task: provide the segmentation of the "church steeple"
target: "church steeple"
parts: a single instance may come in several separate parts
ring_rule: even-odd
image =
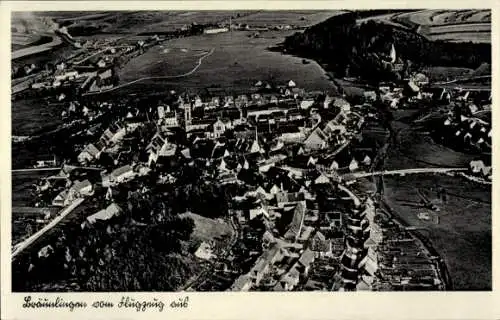
[[[191,125],[192,121],[191,108],[192,110],[191,103],[188,99],[188,102],[185,102],[184,105],[184,123],[186,128]]]
[[[261,152],[261,148],[258,141],[258,130],[256,125],[255,132],[255,139],[251,147],[250,152],[250,153],[254,153]]]
[[[390,56],[391,62],[391,63],[395,63],[396,61],[396,51],[393,43],[391,46]]]

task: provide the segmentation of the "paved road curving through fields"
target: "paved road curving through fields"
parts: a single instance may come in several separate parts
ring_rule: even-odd
[[[52,38],[51,42],[42,44],[37,46],[32,46],[14,51],[11,55],[11,60],[13,60],[32,55],[41,53],[52,49],[52,48],[57,46],[63,43],[62,39],[59,36],[51,34],[42,34]]]

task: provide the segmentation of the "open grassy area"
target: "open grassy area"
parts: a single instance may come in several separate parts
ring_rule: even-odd
[[[40,171],[38,172],[34,171],[32,172],[18,172],[12,174],[12,206],[17,207],[29,206],[30,201],[31,203],[32,197],[30,191],[33,184],[38,182],[42,178],[47,177],[53,174],[57,173],[57,171]]]
[[[210,86],[222,86],[233,92],[248,92],[249,87],[259,80],[269,81],[278,84],[283,84],[293,79],[299,87],[311,90],[331,90],[335,87],[327,78],[323,69],[317,63],[303,64],[302,59],[267,50],[268,47],[278,44],[292,32],[279,32],[264,32],[257,38],[250,37],[253,32],[236,32],[196,36],[177,39],[165,43],[163,48],[155,48],[141,57],[131,60],[121,74],[121,79],[137,79],[144,75],[167,76],[173,73],[194,67],[194,60],[188,55],[197,54],[214,49],[213,54],[206,58],[198,69],[192,74],[182,78],[162,80],[145,80],[132,86],[144,89],[163,91],[169,88],[177,88],[183,90],[187,88],[201,89]],[[129,86],[119,90],[129,92],[135,90]],[[165,49],[176,49],[165,54]],[[188,50],[182,53],[182,49]]]
[[[397,177],[385,178],[385,196],[388,203],[400,217],[413,226],[427,228],[427,231],[420,231],[430,239],[434,247],[444,259],[450,273],[455,290],[491,290],[492,282],[491,207],[491,190],[487,187],[473,183],[462,178],[439,175],[430,175],[426,176],[418,175],[419,176]],[[439,224],[421,220],[416,217],[418,213],[426,210],[417,206],[409,206],[404,201],[415,202],[420,201],[416,193],[417,188],[422,188],[429,191],[438,185],[445,188],[449,195],[446,203],[439,203],[440,212],[438,214],[440,218]],[[430,191],[430,200],[435,200],[436,192]]]
[[[473,69],[457,67],[450,67],[435,66],[431,67],[427,67],[422,70],[428,76],[431,81],[444,81],[470,75]]]
[[[29,135],[48,125],[55,125],[62,124],[61,113],[64,106],[55,104],[47,105],[42,99],[27,99],[25,100],[17,100],[12,103],[12,135]]]
[[[173,48],[167,45],[162,45],[153,48],[142,55],[134,59],[133,63],[128,63],[125,67],[121,69],[119,74],[121,82],[125,82],[137,79],[143,77],[170,76],[174,76],[179,74],[183,74],[193,69],[196,65],[200,57],[208,52],[204,50],[190,50],[182,48]]]

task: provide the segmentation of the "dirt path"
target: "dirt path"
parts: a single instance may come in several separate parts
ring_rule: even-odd
[[[189,71],[185,73],[177,75],[167,76],[144,77],[122,84],[110,89],[89,93],[82,94],[84,96],[88,96],[98,94],[111,92],[115,90],[120,89],[133,84],[147,80],[160,80],[173,79],[185,77],[195,73],[202,64],[203,60],[213,54],[216,48],[212,48],[209,52],[200,57],[195,67]]]

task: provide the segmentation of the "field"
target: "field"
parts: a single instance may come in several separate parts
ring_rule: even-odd
[[[430,239],[434,247],[444,259],[450,273],[455,290],[490,290],[492,285],[491,230],[491,192],[488,188],[460,178],[445,176],[424,176],[420,175],[417,177],[397,177],[385,178],[385,194],[389,205],[410,225],[427,228],[429,231],[420,231]],[[438,185],[447,189],[448,198],[445,204],[438,203],[440,222],[436,224],[418,219],[416,214],[426,210],[415,206],[406,205],[404,201],[415,202],[420,201],[415,191],[418,187],[428,190]],[[434,200],[436,194],[431,192],[430,200]]]
[[[300,27],[304,27],[316,24],[325,20],[335,15],[342,13],[344,11],[282,11],[280,12],[264,11],[252,13],[245,16],[232,20],[235,23],[247,24],[253,26],[267,26],[288,25],[292,25]]]
[[[491,188],[471,182],[461,177],[454,177],[443,175],[412,175],[404,177],[393,176],[384,178],[386,200],[393,210],[410,225],[428,228],[423,234],[430,239],[434,247],[446,261],[455,290],[484,290],[491,289],[491,218]],[[392,169],[426,167],[465,167],[474,156],[454,151],[435,143],[427,136],[415,131],[401,121],[395,121],[396,129],[404,129],[398,137],[400,142],[397,147],[392,147],[384,166]],[[417,219],[417,214],[426,210],[406,204],[403,201],[414,202],[419,202],[416,192],[417,188],[422,188],[429,191],[429,197],[431,201],[437,200],[437,192],[430,190],[439,185],[447,190],[448,196],[447,202],[438,204],[440,208],[440,223],[437,225]],[[395,118],[401,120],[405,117],[410,116],[411,111],[399,111],[395,113]]]
[[[458,42],[464,42],[491,43],[491,10],[422,10],[417,12],[403,13],[393,16],[392,19],[404,25],[417,28],[418,32],[422,34],[431,40],[438,40]]]
[[[119,75],[121,81],[126,82],[144,77],[173,76],[186,73],[196,67],[197,61],[208,52],[204,50],[190,50],[183,48],[177,48],[166,45],[162,45],[153,48],[144,54],[134,59],[133,63],[128,63],[125,67],[121,69]]]
[[[258,80],[269,81],[276,84],[283,84],[292,79],[296,82],[298,87],[313,90],[330,90],[335,87],[327,78],[323,69],[314,62],[303,64],[302,59],[267,50],[267,48],[280,43],[289,32],[271,32],[263,32],[259,38],[249,37],[253,32],[236,32],[197,36],[177,39],[167,42],[163,47],[155,48],[141,57],[131,60],[120,75],[120,79],[132,80],[140,78],[144,75],[167,76],[193,69],[196,65],[197,60],[195,56],[213,49],[214,53],[205,58],[199,68],[192,74],[183,78],[162,80],[156,79],[142,81],[119,90],[136,91],[145,89],[163,91],[170,88],[182,90],[186,88],[199,89],[211,86],[223,86],[232,92],[246,92]]]
[[[474,22],[491,23],[491,10],[438,10],[434,9],[432,10],[423,10],[414,12],[399,14],[398,18],[406,17],[412,22],[419,25],[433,25],[454,24],[469,23]]]
[[[12,57],[13,59],[24,55],[46,51],[55,46],[59,45],[61,43],[58,37],[52,37],[52,31],[54,28],[54,24],[48,19],[43,17],[39,17],[29,12],[13,12],[11,15],[11,51],[13,52]]]
[[[20,33],[13,32],[12,34],[11,32],[11,41],[13,45],[16,45],[22,47],[28,46],[33,43],[39,41],[41,37],[38,35],[32,35]]]
[[[33,64],[41,65],[50,62],[58,61],[75,53],[75,49],[63,43],[59,45],[53,46],[44,51],[43,50],[43,54],[37,54],[20,57],[12,61],[13,64],[19,65],[30,64],[35,63]],[[50,46],[48,42],[47,44],[39,46],[34,47],[36,51],[39,47],[44,49]],[[54,37],[55,41],[59,42],[59,37]],[[16,55],[20,55],[19,51]]]
[[[82,30],[86,28],[99,32],[114,33],[166,32],[181,28],[192,23],[201,24],[207,24],[228,23],[231,18],[235,24],[242,23],[253,25],[264,25],[271,26],[288,24],[302,27],[314,24],[326,19],[336,14],[336,11],[280,11],[279,13],[266,11],[257,11],[240,10],[236,11],[132,11],[98,12],[53,12],[39,13],[40,16],[52,18],[61,23],[73,22],[72,28]]]
[[[30,135],[48,125],[55,125],[62,124],[61,114],[62,110],[62,106],[55,105],[47,105],[43,100],[37,99],[31,99],[27,100],[17,100],[12,103],[12,134],[20,136]]]
[[[398,146],[398,156],[390,159],[386,163],[387,166],[394,169],[402,169],[412,167],[427,167],[431,166],[440,167],[467,167],[470,161],[474,159],[474,156],[454,151],[444,146],[434,143],[430,137],[417,132],[404,130],[400,135],[400,143]]]
[[[38,15],[31,12],[23,12],[20,11],[16,12],[12,12],[11,17],[11,32],[19,34],[29,34],[32,36],[38,33],[48,32],[53,29],[54,25],[51,21],[42,15]]]
[[[32,199],[30,192],[31,186],[36,183],[42,178],[47,177],[58,172],[54,171],[45,172],[41,171],[42,172],[16,173],[12,173],[12,207],[21,207],[28,206]]]
[[[472,75],[473,69],[457,67],[450,67],[434,66],[432,67],[427,67],[422,70],[424,74],[428,76],[431,81],[444,81]]]

